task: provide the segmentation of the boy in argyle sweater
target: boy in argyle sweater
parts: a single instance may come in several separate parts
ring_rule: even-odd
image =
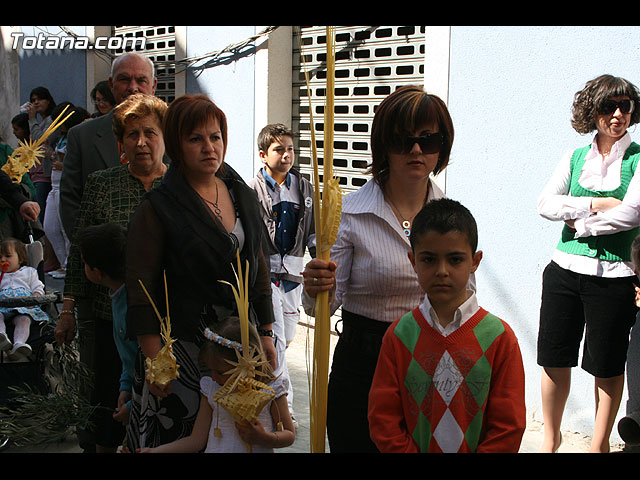
[[[426,294],[423,303],[390,325],[385,335],[369,396],[369,420],[371,437],[381,452],[476,452],[517,453],[525,430],[526,418],[523,363],[517,339],[513,331],[505,322],[478,306],[475,293],[468,289],[469,276],[478,268],[483,253],[477,250],[477,225],[471,213],[458,202],[448,199],[430,201],[416,217],[412,226],[410,260]]]

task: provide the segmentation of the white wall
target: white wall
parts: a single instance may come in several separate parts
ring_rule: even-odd
[[[540,369],[535,360],[542,271],[549,261],[560,234],[561,225],[541,218],[536,213],[536,199],[565,150],[589,144],[592,136],[578,136],[569,124],[573,96],[588,80],[605,73],[623,77],[640,86],[640,27],[533,26],[465,27],[453,26],[451,30],[449,104],[456,131],[450,166],[447,170],[446,194],[468,206],[478,221],[483,261],[477,275],[479,299],[484,307],[506,320],[518,335],[525,362],[528,413],[538,420],[542,420],[540,393]],[[572,388],[563,423],[564,428],[586,433],[592,432],[594,408],[592,377],[578,368],[574,369]],[[626,390],[618,418],[625,412]],[[640,137],[632,126],[630,135],[639,142]]]
[[[186,93],[205,93],[226,113],[228,126],[228,143],[225,161],[230,165],[247,181],[254,175],[253,164],[255,139],[254,130],[254,88],[255,55],[251,53],[218,66],[204,70],[198,77],[187,72],[186,85]],[[192,57],[217,51],[253,36],[257,31],[256,26],[188,26],[186,30],[186,57]]]

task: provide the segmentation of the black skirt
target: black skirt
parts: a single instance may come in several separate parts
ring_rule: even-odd
[[[327,430],[330,453],[348,453],[379,452],[370,438],[368,419],[368,396],[374,374],[383,337],[390,323],[374,320],[342,310],[342,330],[339,334],[339,340],[334,351],[328,389],[327,420]]]

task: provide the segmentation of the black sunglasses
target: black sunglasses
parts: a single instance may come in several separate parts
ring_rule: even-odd
[[[423,154],[431,154],[440,152],[445,139],[441,132],[435,132],[437,133],[426,134],[419,136],[407,136],[399,139],[395,143],[394,150],[399,153],[406,154],[412,150],[414,144],[418,143]]]
[[[628,114],[633,112],[634,108],[634,101],[627,99],[618,102],[613,100],[607,100],[603,102],[599,109],[599,113],[606,115],[614,113],[618,109],[618,107],[623,114]]]

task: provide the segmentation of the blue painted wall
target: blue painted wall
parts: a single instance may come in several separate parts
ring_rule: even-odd
[[[86,106],[86,52],[82,50],[63,49],[59,50],[34,50],[21,50],[20,57],[20,105],[28,101],[32,89],[38,86],[43,86],[49,89],[56,103],[64,101],[70,101],[75,105],[87,108],[90,112],[94,112],[93,105]],[[27,36],[37,36],[40,31],[30,26],[22,26],[21,31]],[[85,26],[72,26],[72,30],[79,35],[85,35]],[[54,33],[59,31],[58,27],[43,27]]]

